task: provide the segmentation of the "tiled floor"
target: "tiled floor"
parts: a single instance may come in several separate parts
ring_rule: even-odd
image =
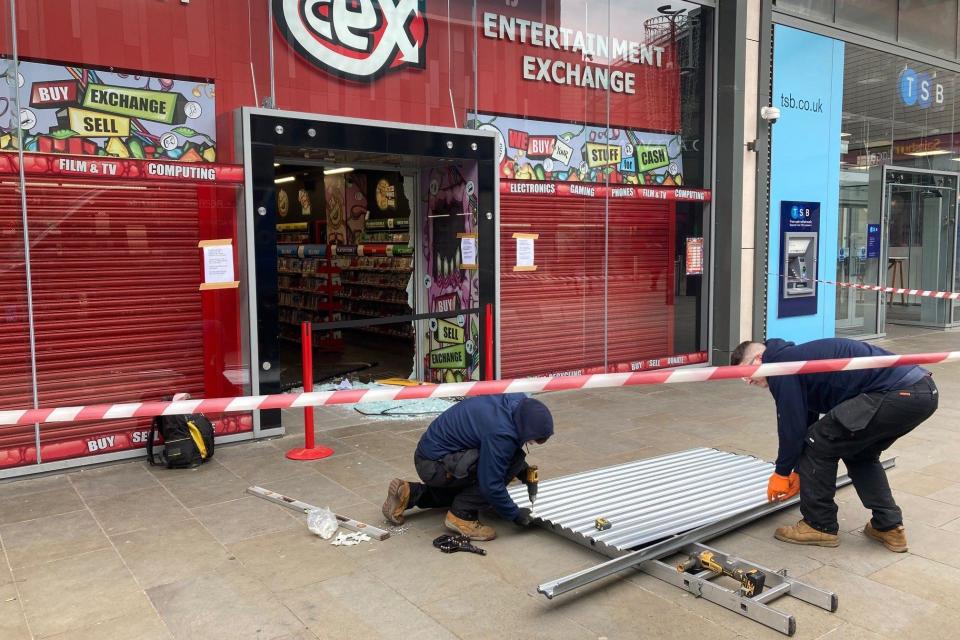
[[[282,454],[302,438],[297,415],[289,414],[290,434],[281,440],[219,448],[213,462],[191,472],[156,469],[138,461],[0,485],[0,638],[120,639],[509,638],[777,638],[778,634],[642,574],[628,573],[550,602],[536,593],[536,584],[603,560],[600,556],[545,531],[519,531],[492,518],[501,535],[485,546],[488,556],[439,554],[429,542],[441,532],[442,514],[427,512],[410,517],[409,528],[385,542],[335,548],[307,532],[302,516],[243,493],[247,485],[258,484],[378,525],[387,481],[396,476],[413,477],[412,451],[427,421],[368,421],[347,409],[320,408],[318,441],[337,450],[332,458],[314,462],[289,462]],[[942,407],[930,421],[894,446],[899,465],[889,475],[905,513],[911,552],[894,555],[859,533],[868,516],[850,488],[838,493],[843,541],[838,549],[787,546],[772,539],[772,528],[798,519],[796,509],[752,524],[714,542],[718,546],[838,592],[841,608],[833,615],[796,602],[778,604],[798,616],[798,638],[861,639],[894,638],[953,638],[960,615],[960,478],[955,469],[960,450],[960,366],[935,366]],[[770,458],[776,453],[774,406],[767,393],[730,382],[542,395],[556,415],[557,437],[531,454],[546,477],[697,446],[711,446]],[[909,331],[886,344],[900,352],[960,349],[960,333]]]

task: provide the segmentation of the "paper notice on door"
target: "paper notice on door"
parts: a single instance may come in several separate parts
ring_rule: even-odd
[[[235,278],[233,255],[232,240],[228,239],[201,241],[198,245],[203,251],[204,279],[200,286],[200,290],[228,288],[236,288],[240,284]]]
[[[459,268],[462,269],[474,270],[478,268],[477,261],[477,237],[475,233],[460,233],[458,236],[460,240],[460,263]]]
[[[513,271],[531,271],[536,270],[535,257],[535,250],[534,243],[540,234],[533,234],[515,233],[514,237],[516,241],[516,263]]]

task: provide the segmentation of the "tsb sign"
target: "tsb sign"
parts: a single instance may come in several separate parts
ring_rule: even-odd
[[[944,104],[944,88],[943,84],[935,82],[929,74],[916,72],[906,66],[899,76],[899,92],[900,98],[904,105],[909,106],[917,105],[921,108],[927,108],[932,104]]]
[[[272,0],[276,22],[280,31],[297,52],[312,63],[334,74],[357,81],[370,81],[386,72],[406,67],[423,68],[427,23],[424,13],[424,0]]]

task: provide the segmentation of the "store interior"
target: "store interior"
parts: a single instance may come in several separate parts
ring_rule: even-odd
[[[351,376],[377,378],[409,378],[413,372],[416,355],[413,322],[322,330],[323,325],[349,320],[412,315],[415,303],[412,298],[414,259],[410,229],[412,182],[397,171],[375,171],[340,165],[299,165],[279,163],[275,166],[278,220],[277,227],[279,329],[285,385],[298,385],[301,378],[301,322],[308,319],[317,329],[313,335],[315,378],[320,382]],[[362,245],[364,255],[356,255]]]
[[[460,163],[442,162],[423,163],[409,157],[329,152],[317,158],[278,158],[274,163],[276,207],[278,322],[282,385],[286,390],[302,385],[302,321],[312,322],[314,384],[339,384],[346,378],[354,384],[388,381],[397,384],[468,379],[474,359],[466,355],[469,330],[459,331],[462,368],[437,370],[431,367],[431,352],[449,345],[434,345],[438,320],[413,320],[412,315],[447,310],[438,293],[454,292],[452,310],[476,306],[469,296],[475,287],[461,285],[476,274],[461,263],[459,238],[476,228],[476,212],[467,195],[469,174]],[[443,191],[457,192],[458,197],[443,198]],[[437,292],[439,283],[448,283],[448,290]]]

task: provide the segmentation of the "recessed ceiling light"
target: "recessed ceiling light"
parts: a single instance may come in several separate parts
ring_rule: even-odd
[[[291,182],[295,180],[297,176],[288,176],[284,177],[275,179],[275,184],[279,184]]]
[[[323,173],[326,175],[332,175],[337,174],[348,173],[354,171],[354,168],[350,167],[338,167],[340,168],[325,169]]]

